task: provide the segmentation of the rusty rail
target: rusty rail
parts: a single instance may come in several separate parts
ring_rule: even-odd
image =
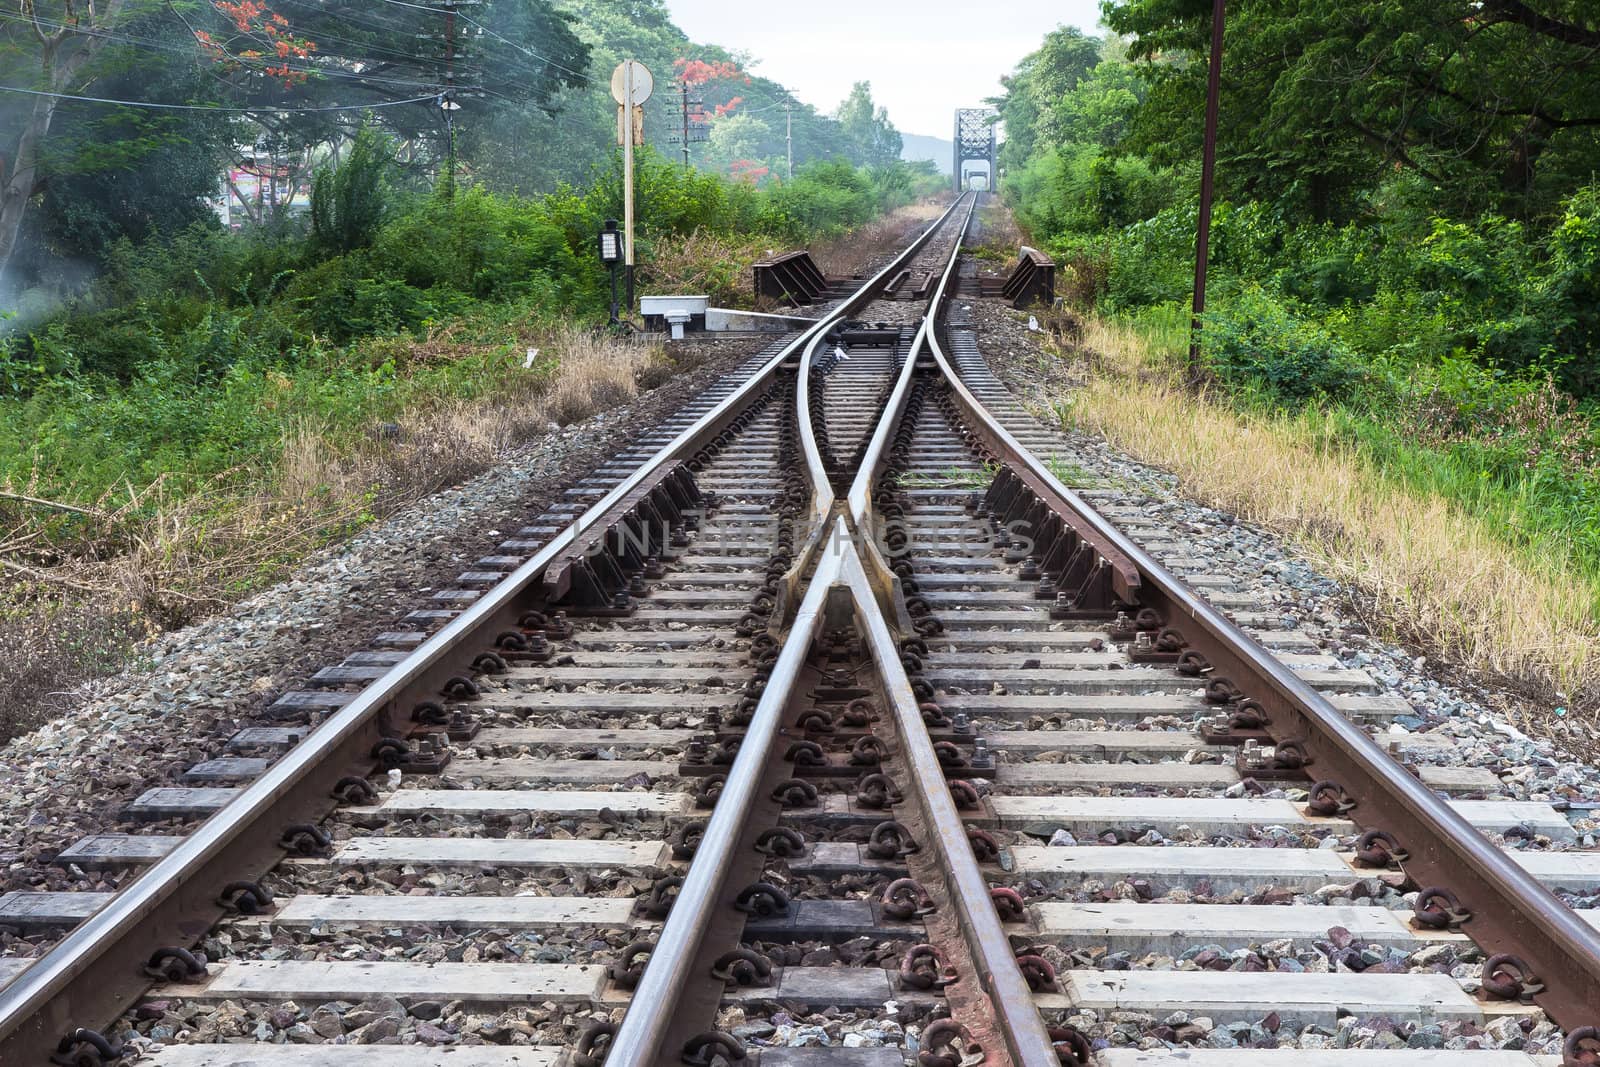
[[[963,822],[946,783],[946,778],[923,721],[919,703],[902,664],[899,649],[843,519],[829,545],[838,545],[840,579],[848,587],[854,606],[857,626],[876,665],[888,696],[915,790],[911,795],[922,814],[961,920],[961,929],[979,971],[977,976],[1004,1037],[1011,1064],[1021,1067],[1058,1063],[1051,1038],[1010,945]]]
[[[1066,523],[1118,570],[1118,593],[1139,610],[1141,630],[1173,629],[1188,648],[1201,656],[1206,679],[1230,689],[1264,720],[1260,728],[1274,744],[1297,746],[1316,776],[1355,803],[1346,816],[1364,830],[1387,832],[1398,845],[1392,852],[1401,870],[1420,887],[1449,889],[1469,916],[1462,928],[1486,953],[1514,955],[1544,987],[1533,999],[1557,1024],[1570,1031],[1600,1023],[1600,930],[1596,930],[1398,763],[1318,692],[1300,679],[1234,623],[1097,512],[1010,435],[967,388],[931,333],[928,346],[964,417],[999,462],[1013,471]]]

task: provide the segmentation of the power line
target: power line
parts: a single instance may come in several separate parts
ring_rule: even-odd
[[[588,79],[588,72],[574,70],[547,57],[538,54],[518,43],[504,37],[493,30],[467,15],[458,13],[463,20],[475,26],[493,38],[540,62],[580,78]],[[391,3],[400,3],[402,0],[385,0]],[[403,6],[417,6],[407,4]]]
[[[239,113],[253,114],[263,112],[290,113],[315,113],[366,110],[391,107],[438,100],[441,94],[437,93],[403,100],[371,102],[359,104],[311,107],[288,107],[267,105],[254,107],[239,107],[215,105],[177,104],[124,100],[36,90],[0,85],[0,92],[8,92],[40,97],[150,109]]]
[[[186,56],[194,54],[192,49],[165,41],[95,28],[77,26],[41,17],[34,18],[7,11],[0,11],[0,18],[15,22],[34,23],[52,29],[70,28],[79,36],[90,37],[128,44],[151,50],[159,50]],[[285,62],[281,65],[290,71],[340,78],[367,80],[418,88],[429,87],[432,83],[419,82],[369,75],[322,66],[299,66]],[[414,62],[423,62],[405,53],[401,53],[375,46],[372,51],[386,51]],[[353,44],[362,44],[342,38],[334,38],[320,35],[329,40],[345,40]]]

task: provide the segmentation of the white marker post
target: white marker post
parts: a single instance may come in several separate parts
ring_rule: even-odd
[[[635,216],[634,203],[634,148],[636,140],[642,141],[642,105],[653,93],[653,76],[640,61],[629,59],[619,64],[612,75],[611,92],[619,107],[619,138],[623,147],[624,179],[624,241],[627,313],[632,314],[634,298],[634,272],[635,264],[634,241]]]

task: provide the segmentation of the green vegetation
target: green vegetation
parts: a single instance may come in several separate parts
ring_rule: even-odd
[[[199,224],[175,236],[113,246],[106,273],[74,305],[0,346],[0,484],[28,485],[33,495],[86,505],[154,483],[200,487],[228,471],[255,478],[275,461],[288,434],[309,425],[321,432],[362,433],[426,398],[468,395],[495,384],[486,362],[521,371],[525,351],[512,342],[519,327],[563,317],[596,320],[606,305],[605,275],[591,248],[604,219],[618,215],[616,174],[604,174],[586,193],[566,187],[538,199],[496,194],[477,187],[413,192],[397,189],[386,141],[371,131],[360,134],[343,165],[317,175],[310,232],[302,237],[237,235]],[[760,187],[693,172],[647,154],[640,168],[640,243],[645,264],[660,248],[707,235],[780,245],[840,232],[910,199],[914,190],[892,170],[875,176],[843,163],[817,163],[783,185]],[[471,359],[431,360],[423,341],[451,324],[487,342]]]
[[[87,9],[68,0],[36,0],[0,20],[0,60],[12,92],[0,95],[0,475],[0,633],[12,654],[0,658],[0,690],[25,695],[0,703],[0,740],[51,713],[38,701],[118,662],[141,634],[194,619],[280,577],[299,560],[424,494],[482,471],[513,447],[632,398],[701,358],[604,330],[610,285],[594,247],[604,219],[623,217],[611,70],[624,56],[643,60],[656,75],[637,171],[639,289],[705,292],[724,305],[749,300],[748,263],[772,249],[840,238],[944,185],[931,169],[898,162],[899,137],[862,82],[831,118],[792,101],[783,86],[745,73],[727,50],[690,41],[670,20],[663,0],[486,0],[445,20],[442,7],[343,0],[110,0]],[[681,90],[704,101],[707,138],[686,169],[670,136],[682,132]],[[783,107],[793,106],[793,175],[789,173]]]
[[[1396,0],[1357,9],[1316,0],[1289,13],[1261,0],[1229,8],[1218,175],[1203,371],[1238,410],[1288,417],[1330,448],[1352,447],[1398,483],[1443,497],[1465,514],[1492,518],[1504,543],[1559,550],[1587,576],[1600,611],[1600,187],[1600,116],[1589,88],[1600,69],[1600,30],[1579,4],[1553,0],[1534,5]],[[1210,12],[1168,0],[1117,0],[1106,7],[1107,24],[1125,36],[1103,42],[1059,29],[1006,80],[1005,194],[1024,229],[1063,263],[1070,300],[1138,327],[1154,340],[1149,352],[1182,360],[1192,283],[1199,135]],[[1536,86],[1523,76],[1532,56],[1545,73]]]
[[[1182,476],[1193,493],[1295,538],[1329,571],[1356,589],[1363,617],[1418,647],[1564,707],[1599,708],[1600,704],[1600,378],[1600,115],[1591,86],[1600,67],[1600,30],[1589,7],[1571,0],[1390,0],[1355,7],[1314,0],[1288,8],[1262,0],[1229,3],[1208,300],[1200,367],[1186,366],[1210,6],[1164,0],[1111,0],[1104,7],[1109,41],[1059,29],[1005,81],[1004,195],[1028,236],[1057,256],[1068,301],[1088,316],[1080,331],[1089,377],[1054,413]],[[1571,719],[1533,714],[1523,723],[1586,744]]]

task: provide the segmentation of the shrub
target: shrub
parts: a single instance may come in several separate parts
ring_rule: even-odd
[[[1248,391],[1258,391],[1271,400],[1285,405],[1298,405],[1314,399],[1332,399],[1344,395],[1358,378],[1357,363],[1352,353],[1318,324],[1299,318],[1260,288],[1246,288],[1223,308],[1205,316],[1203,339],[1207,365],[1225,384]]]
[[[304,329],[339,344],[360,337],[418,330],[431,322],[465,309],[468,297],[447,287],[426,290],[394,277],[377,276],[368,253],[356,252],[326,261],[294,278],[286,291],[285,300],[295,311]]]
[[[338,253],[345,253],[370,245],[393,210],[394,191],[392,181],[394,165],[390,140],[370,124],[364,124],[357,133],[344,162],[337,167],[325,167],[318,170],[314,178],[310,208],[313,238],[319,247]]]

